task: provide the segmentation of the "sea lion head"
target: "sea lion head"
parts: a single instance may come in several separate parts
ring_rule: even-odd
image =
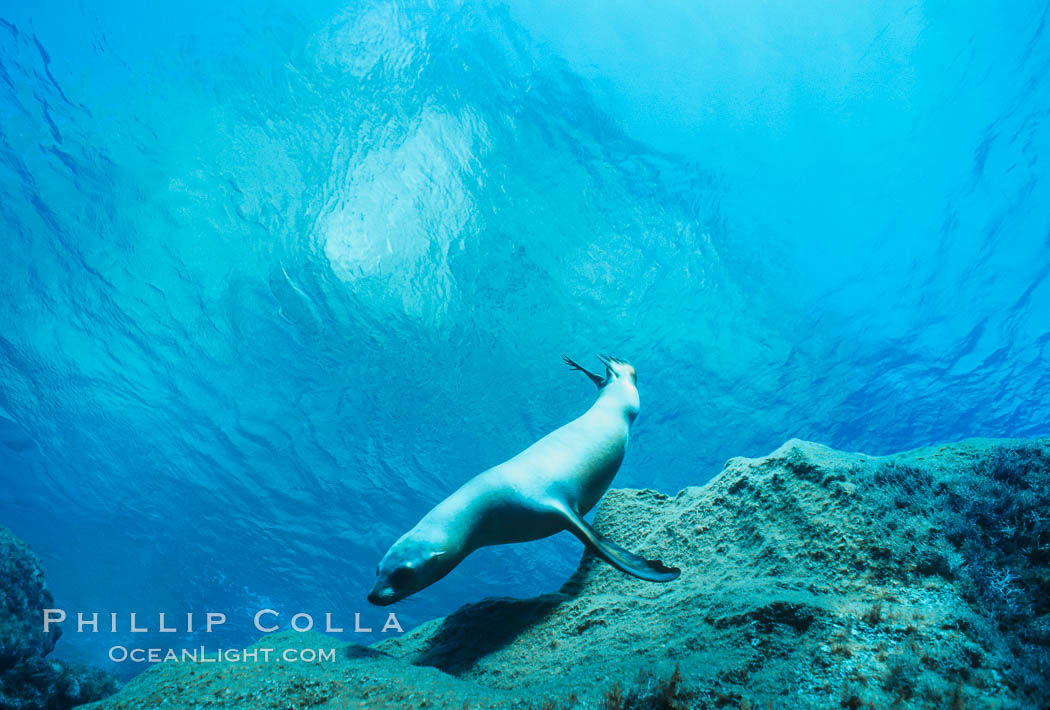
[[[376,570],[377,579],[367,598],[370,603],[380,606],[385,606],[401,600],[419,591],[442,578],[455,566],[456,562],[445,550],[445,545],[432,540],[413,529],[396,542],[383,557]]]
[[[629,419],[633,420],[638,414],[640,407],[640,400],[637,388],[637,375],[634,367],[627,361],[605,355],[597,355],[606,367],[606,375],[600,389],[605,396],[615,396],[620,402]]]
[[[606,376],[605,380],[606,384],[622,378],[629,380],[632,385],[636,385],[637,379],[635,368],[627,361],[617,358],[605,355],[598,355],[598,357],[606,366]]]

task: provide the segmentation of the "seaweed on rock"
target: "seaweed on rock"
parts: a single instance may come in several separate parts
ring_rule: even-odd
[[[4,528],[0,527],[0,710],[61,710],[103,698],[115,692],[119,686],[114,678],[100,670],[78,664],[44,658],[54,649],[61,632],[57,624],[46,634],[42,629],[43,609],[54,607],[54,600],[47,588],[39,561],[27,545]]]

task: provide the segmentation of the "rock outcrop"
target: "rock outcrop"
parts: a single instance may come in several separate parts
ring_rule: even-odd
[[[265,638],[259,645],[328,646],[339,650],[335,662],[277,667],[260,664],[164,664],[143,674],[99,708],[140,708],[168,696],[168,707],[196,707],[206,697],[213,707],[279,707],[280,702],[328,707],[776,708],[883,707],[1042,707],[1050,690],[1050,440],[973,440],[885,457],[840,452],[794,439],[763,459],[732,459],[711,483],[669,496],[646,490],[612,490],[600,504],[595,523],[610,539],[683,568],[681,579],[664,586],[637,581],[585,554],[575,575],[557,592],[529,600],[487,599],[370,648],[288,633]]]
[[[0,526],[0,710],[60,710],[96,700],[117,691],[116,681],[102,671],[77,664],[44,659],[54,648],[61,633],[60,626],[55,626],[46,635],[42,629],[43,609],[54,607],[54,600],[47,588],[39,561],[27,545]]]
[[[33,656],[45,656],[52,651],[61,632],[57,627],[48,634],[42,633],[41,621],[43,608],[54,607],[52,595],[47,589],[39,561],[26,544],[5,528],[0,527],[0,670],[9,668],[18,662]]]

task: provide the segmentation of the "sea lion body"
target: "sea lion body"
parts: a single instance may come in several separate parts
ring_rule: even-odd
[[[626,452],[630,426],[638,412],[639,404],[634,368],[624,361],[603,357],[608,370],[604,379],[567,360],[571,365],[587,374],[599,387],[599,397],[584,414],[543,437],[512,458],[475,476],[436,506],[390,548],[377,569],[377,582],[368,600],[379,605],[392,603],[437,581],[474,550],[484,546],[528,542],[569,530],[607,561],[626,572],[651,581],[669,581],[678,576],[678,570],[634,555],[597,534],[581,517],[595,506],[612,483]]]

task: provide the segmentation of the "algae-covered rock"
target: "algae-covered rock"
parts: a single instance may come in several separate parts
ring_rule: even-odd
[[[17,538],[5,528],[0,527],[0,671],[6,670],[25,658],[45,656],[52,651],[61,632],[57,626],[45,635],[42,630],[42,609],[54,607],[53,598],[46,586],[39,561],[26,544]]]
[[[0,527],[0,710],[62,710],[102,698],[115,692],[119,687],[115,678],[100,670],[78,664],[44,658],[54,649],[61,632],[59,625],[52,625],[48,633],[43,632],[43,609],[54,607],[54,600],[46,585],[40,562],[27,545],[4,528]]]
[[[113,676],[99,669],[79,664],[36,657],[30,657],[0,673],[0,710],[64,710],[109,696],[118,690],[119,684]]]
[[[102,708],[137,708],[163,683],[189,689],[222,688],[224,674],[254,674],[238,687],[266,687],[268,696],[295,698],[304,683],[325,679],[327,691],[313,703],[321,707],[413,707],[734,708],[1041,707],[1050,690],[1050,439],[1030,440],[973,440],[886,457],[873,457],[794,440],[762,459],[732,459],[712,482],[669,496],[646,490],[611,490],[599,505],[595,524],[604,534],[631,549],[682,568],[681,578],[667,585],[651,584],[626,576],[588,554],[561,590],[530,600],[487,599],[368,649],[343,646],[335,662],[312,668],[168,665],[146,672]],[[219,707],[271,707],[242,698],[240,702],[217,701]]]

